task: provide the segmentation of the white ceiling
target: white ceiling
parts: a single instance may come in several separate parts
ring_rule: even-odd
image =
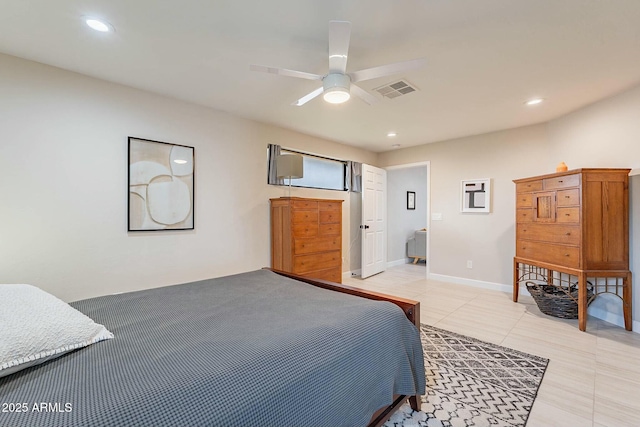
[[[379,152],[389,150],[395,142],[404,147],[547,121],[640,83],[640,0],[180,0],[2,0],[0,11],[0,52],[28,59],[234,113],[241,116]],[[389,101],[374,93],[381,101],[370,106],[355,97],[343,105],[329,105],[319,97],[299,108],[290,104],[319,86],[318,82],[249,71],[250,63],[327,74],[328,21],[345,20],[353,22],[347,72],[422,57],[428,58],[428,65],[420,70],[359,83],[367,91],[403,77],[421,90]],[[89,30],[81,18],[84,14],[107,19],[117,31],[107,35]],[[524,100],[542,96],[547,102],[535,107],[525,107]],[[394,140],[386,136],[388,130],[399,133]]]

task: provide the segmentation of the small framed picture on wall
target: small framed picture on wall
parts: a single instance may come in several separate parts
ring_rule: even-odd
[[[461,183],[461,212],[474,213],[491,213],[491,179],[474,179],[472,180],[463,180]]]
[[[407,191],[407,209],[410,210],[415,210],[415,192],[411,191]]]

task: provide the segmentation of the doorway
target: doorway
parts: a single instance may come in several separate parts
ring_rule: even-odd
[[[426,263],[425,275],[428,279],[431,265],[430,248],[431,235],[430,222],[431,200],[430,181],[430,161],[386,167],[388,188],[387,207],[388,230],[387,234],[388,262],[389,267],[414,261],[416,258],[409,258],[407,251],[408,242],[413,239],[409,244],[414,251],[417,243],[418,252],[412,255],[421,255],[425,251],[420,240],[426,236],[426,252],[423,258],[417,258],[422,262]],[[426,233],[420,231],[426,228]]]

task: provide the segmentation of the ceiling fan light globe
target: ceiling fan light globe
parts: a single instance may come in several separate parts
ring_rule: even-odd
[[[335,73],[331,73],[323,79],[323,86],[324,90],[323,97],[326,102],[336,104],[343,103],[349,100],[350,96],[350,77],[344,74]]]
[[[350,95],[349,91],[343,88],[335,87],[337,88],[331,88],[325,91],[323,95],[324,100],[329,103],[336,104],[344,103],[350,99]]]

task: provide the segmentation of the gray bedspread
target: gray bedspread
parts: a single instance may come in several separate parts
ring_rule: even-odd
[[[425,382],[422,349],[418,331],[395,305],[332,292],[279,276],[266,269],[227,277],[79,301],[70,304],[114,332],[115,338],[89,346],[43,364],[0,379],[0,402],[28,403],[30,411],[23,413],[0,412],[0,427],[97,426],[319,426],[326,427],[366,425],[374,411],[391,403],[392,394],[424,394]],[[45,411],[31,411],[34,403],[50,404]]]

